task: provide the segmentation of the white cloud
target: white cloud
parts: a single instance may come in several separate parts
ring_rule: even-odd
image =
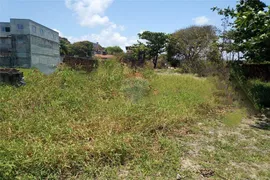
[[[205,16],[199,16],[201,17],[197,17],[192,19],[195,23],[197,25],[204,25],[208,23],[209,23],[209,19]]]
[[[87,40],[93,42],[97,42],[105,47],[110,46],[120,46],[124,51],[126,46],[128,46],[137,43],[138,38],[135,36],[131,37],[127,37],[123,36],[120,32],[125,30],[125,26],[118,25],[110,21],[109,17],[104,15],[105,11],[107,10],[114,0],[65,0],[66,7],[70,9],[74,12],[78,19],[80,25],[86,27],[92,28],[96,26],[105,26],[99,33],[94,33],[85,35],[78,37],[67,36],[70,42],[74,43],[74,42]]]
[[[121,25],[120,27],[119,25],[119,29],[122,31],[126,30],[125,29],[125,26]]]
[[[92,27],[99,25],[106,25],[110,23],[110,21],[108,17],[104,15],[104,13],[114,0],[65,0],[66,7],[70,9],[75,13],[78,18],[79,22],[81,26]]]
[[[118,29],[122,30],[121,29],[121,27],[115,28],[111,26],[107,27],[109,28],[105,28],[99,33],[90,34],[79,37],[67,37],[72,43],[74,42],[87,40],[93,42],[97,42],[104,47],[111,46],[119,46],[124,50],[125,50],[125,46],[133,45],[133,44],[137,43],[138,37],[134,36],[130,37],[126,37],[122,35],[118,32]]]

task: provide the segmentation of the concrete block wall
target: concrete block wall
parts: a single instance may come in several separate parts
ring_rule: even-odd
[[[0,57],[2,57],[0,62],[3,62],[1,63],[0,64],[4,63],[4,64],[7,62],[4,62],[4,57],[9,55],[9,54],[11,50],[12,45],[11,44],[11,36],[10,38],[11,33],[6,31],[9,30],[10,30],[10,23],[9,23],[4,22],[0,23]]]
[[[29,20],[30,34],[34,36],[35,36],[52,41],[58,43],[59,43],[59,36],[58,32],[52,30],[44,26],[33,21]]]
[[[30,38],[31,44],[31,58],[32,66],[35,67],[44,66],[42,67],[48,66],[48,68],[54,67],[58,64],[60,63],[60,59],[59,40],[59,34],[56,32],[37,23],[31,21],[30,23],[31,29],[30,28],[31,34],[31,40]]]
[[[11,35],[10,28],[10,23],[8,22],[0,22],[0,66],[9,66],[10,64],[9,58],[6,58],[10,55],[11,45],[11,38],[9,36]],[[10,30],[9,31],[9,32],[6,31]]]
[[[10,26],[10,32],[0,33],[0,43],[3,36],[8,37],[9,35],[9,39],[7,44],[0,46],[0,51],[2,47],[7,49],[11,46],[14,52],[15,52],[16,58],[8,58],[7,57],[5,61],[4,58],[0,59],[0,66],[4,64],[10,64],[10,62],[16,66],[28,68],[31,67],[42,67],[42,69],[48,67],[51,71],[51,67],[55,67],[60,61],[59,36],[58,32],[52,30],[46,27],[31,20],[25,19],[11,19],[9,23],[0,23],[0,27],[3,26]]]
[[[11,30],[11,34],[16,35],[23,35],[30,34],[29,24],[29,20],[25,19],[11,19],[10,22]]]
[[[0,57],[0,66],[7,67],[11,66],[10,65],[10,59],[6,57]]]
[[[19,67],[30,68],[31,66],[31,60],[30,39],[30,35],[24,35],[18,34],[13,36],[15,42],[15,46],[14,48],[16,52],[16,62],[14,62],[14,65]]]
[[[0,37],[7,37],[12,34],[10,33],[12,32],[6,32],[6,28],[10,28],[10,23],[8,22],[0,22]]]
[[[0,40],[0,53],[4,53],[10,51],[12,47],[11,44],[11,38],[9,37],[1,37]]]

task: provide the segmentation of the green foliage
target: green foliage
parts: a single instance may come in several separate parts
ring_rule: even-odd
[[[162,69],[163,68],[167,68],[168,64],[167,58],[167,54],[161,54],[158,59],[158,61],[157,68]]]
[[[67,38],[60,37],[60,55],[62,56],[67,55],[83,57],[91,57],[92,55],[93,45],[92,43],[88,41],[84,41],[78,42],[71,44],[68,40]]]
[[[99,66],[95,72],[93,72],[93,76],[90,77],[93,82],[99,83],[99,87],[103,89],[104,92],[105,90],[106,97],[104,98],[112,98],[114,94],[112,93],[118,91],[120,86],[121,86],[123,78],[123,73],[124,69],[122,65],[116,61],[115,60],[111,60],[109,61],[104,61],[99,63]]]
[[[148,49],[148,51],[147,51],[150,57],[153,58],[153,64],[155,69],[157,66],[158,55],[164,52],[165,52],[165,47],[166,47],[169,35],[161,32],[156,32],[144,31],[144,32],[140,34],[140,33],[138,34],[140,39],[146,40],[146,46]]]
[[[183,29],[178,30],[170,36],[169,42],[167,50],[167,59],[171,66],[176,67],[180,67],[183,73],[190,73],[197,74],[200,76],[204,76],[215,75],[217,72],[217,66],[221,63],[220,56],[219,48],[217,43],[218,37],[216,34],[217,30],[214,26],[193,26]]]
[[[137,43],[139,44],[135,44],[131,47],[132,49],[132,51],[128,53],[122,54],[120,57],[121,62],[123,62],[129,65],[129,67],[135,68],[139,68],[144,67],[148,52],[149,49],[142,43]]]
[[[27,85],[20,88],[15,88],[8,86],[0,86],[1,97],[0,102],[0,179],[72,179],[97,178],[111,178],[116,179],[120,177],[122,168],[131,167],[129,177],[138,177],[139,173],[142,178],[154,176],[159,171],[161,177],[174,178],[180,163],[177,157],[182,150],[177,141],[166,134],[175,128],[193,124],[197,120],[208,117],[200,113],[199,108],[204,105],[206,109],[211,109],[216,105],[212,94],[215,87],[210,81],[196,79],[192,76],[157,75],[151,69],[143,69],[136,73],[115,61],[104,61],[99,63],[98,69],[90,73],[63,68],[48,76],[44,75],[36,70],[24,70],[25,78]]]
[[[212,8],[213,11],[217,11],[221,15],[232,18],[234,22],[230,24],[232,28],[228,37],[233,40],[233,44],[230,48],[237,52],[240,52],[244,54],[244,58],[250,61],[255,61],[259,62],[264,61],[269,61],[270,57],[270,31],[269,27],[270,21],[270,12],[269,8],[267,8],[266,4],[259,0],[242,0],[237,3],[235,10],[234,8],[229,8],[221,9],[216,7]]]
[[[217,71],[221,69],[218,68],[218,64],[214,62],[208,61],[196,60],[192,60],[194,61],[186,61],[182,62],[179,66],[182,70],[182,73],[189,73],[196,74],[201,77],[215,76],[216,75],[219,73],[221,73]]]
[[[258,79],[256,80],[250,80],[249,79],[248,84],[250,84],[250,93],[252,94],[253,98],[256,103],[260,108],[265,107],[270,107],[270,96],[269,98],[270,90],[270,82],[262,82],[262,81]]]
[[[148,54],[149,54],[150,49],[145,45],[143,43],[139,42],[139,43],[133,45],[132,48],[132,54],[139,59],[138,54],[141,52]]]
[[[220,122],[227,113],[227,106],[218,102],[214,94],[217,90],[215,84],[207,78],[199,78],[192,75],[168,74],[163,70],[158,73],[152,69],[139,69],[135,72],[116,61],[103,61],[99,63],[98,69],[89,74],[82,71],[76,71],[62,67],[53,74],[47,76],[33,69],[23,69],[27,86],[16,88],[9,86],[0,86],[0,179],[175,179],[177,173],[188,179],[201,179],[200,169],[215,169],[215,174],[210,178],[217,179],[221,176],[228,179],[252,179],[252,177],[265,178],[269,177],[269,170],[264,168],[269,161],[269,156],[264,155],[269,149],[269,131],[264,131],[244,125],[229,129]],[[228,117],[239,117],[237,107],[231,107]],[[228,165],[234,163],[233,167]]]
[[[60,37],[60,54],[61,56],[68,55],[70,53],[70,49],[69,49],[71,44],[70,43],[66,38],[64,38]]]
[[[133,56],[136,60],[136,66],[139,67],[143,67],[145,64],[146,59],[149,59],[151,57],[149,53],[150,51],[150,50],[147,46],[142,43],[139,42],[138,44],[134,44],[132,47],[132,54]]]
[[[77,42],[72,44],[71,46],[70,44],[70,53],[71,55],[75,55],[81,57],[90,57],[92,56],[93,44],[91,42],[87,41],[80,41],[82,42]]]
[[[124,53],[120,55],[119,60],[123,63],[127,64],[128,66],[132,68],[137,67],[138,60],[136,54],[134,53]]]
[[[237,110],[233,112],[226,114],[223,120],[224,124],[225,124],[230,127],[235,127],[239,125],[245,116],[246,112],[242,110],[238,109],[240,110]]]
[[[246,94],[247,96],[257,109],[262,109],[266,107],[270,107],[270,95],[269,97],[270,91],[270,83],[268,82],[264,82],[258,79],[247,79],[245,76],[243,71],[240,66],[236,64],[232,64],[231,73],[232,77],[236,80],[238,84]]]
[[[149,82],[147,80],[140,78],[132,78],[124,81],[122,86],[121,89],[127,97],[131,99],[133,102],[137,102],[148,94],[150,90]]]
[[[120,54],[118,53],[123,53],[123,50],[118,46],[111,46],[106,48],[105,47],[106,52],[111,55]]]
[[[212,26],[193,26],[183,29],[181,29],[172,34],[169,41],[168,50],[168,60],[170,61],[174,61],[174,59],[187,61],[191,61],[201,59],[206,59],[208,54],[209,55],[214,52],[217,54],[217,48],[214,48],[213,42],[214,43],[216,43],[217,39],[218,39],[216,33],[216,28]]]
[[[221,60],[221,57],[218,44],[219,43],[215,42],[213,44],[212,42],[209,48],[209,52],[208,50],[206,56],[207,60],[209,60],[211,62],[219,64]]]

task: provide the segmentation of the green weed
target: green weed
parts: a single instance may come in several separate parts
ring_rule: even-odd
[[[135,72],[115,61],[100,62],[98,69],[90,73],[72,70],[65,67],[50,75],[44,75],[36,70],[24,70],[25,78],[27,85],[19,88],[14,88],[10,86],[0,86],[0,179],[87,179],[91,178],[106,179],[116,179],[175,178],[180,171],[181,159],[187,151],[185,143],[195,141],[191,134],[198,138],[205,133],[203,128],[199,127],[197,123],[210,124],[219,120],[209,115],[218,105],[213,94],[216,90],[215,85],[207,79],[198,78],[191,75],[157,74],[149,69],[141,69]]]
[[[247,113],[243,110],[236,110],[236,111],[226,114],[223,120],[223,121],[227,126],[234,127],[240,124],[243,119],[244,117],[245,119],[245,114]]]

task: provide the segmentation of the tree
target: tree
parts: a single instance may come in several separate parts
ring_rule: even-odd
[[[60,55],[62,56],[70,54],[69,53],[69,47],[71,44],[68,40],[67,38],[60,37]]]
[[[105,49],[108,54],[113,55],[121,53],[123,53],[123,50],[118,46],[111,46],[109,47],[108,47]]]
[[[87,41],[80,41],[82,42],[77,42],[72,44],[71,47],[71,55],[76,55],[82,57],[91,57],[92,55],[93,44],[91,42]]]
[[[167,49],[168,56],[168,60],[171,61],[174,59],[182,60],[186,60],[188,62],[194,61],[198,59],[205,59],[207,58],[207,54],[209,54],[209,51],[213,50],[213,43],[215,43],[216,42],[218,38],[216,34],[216,28],[212,26],[206,25],[208,26],[193,26],[183,29],[181,29],[172,34],[168,45],[168,51]]]
[[[231,26],[230,18],[225,16],[226,17],[222,18],[222,25],[223,29],[220,32],[220,43],[219,41],[218,45],[220,52],[220,59],[230,60],[234,60],[235,59],[235,55],[234,46],[232,42],[234,41],[232,39],[233,35],[233,31],[231,29],[227,29]],[[239,60],[239,57],[238,58]]]
[[[157,63],[159,54],[165,52],[165,48],[167,44],[168,36],[167,34],[161,32],[157,32],[143,31],[145,32],[141,33],[138,34],[140,39],[142,39],[146,40],[146,47],[148,48],[148,52],[149,56],[153,59],[153,64],[155,69],[157,67]]]
[[[230,35],[232,39],[232,44],[233,51],[241,52],[246,60],[253,61],[270,61],[270,14],[269,7],[267,8],[266,4],[259,0],[240,0],[237,5],[235,9],[230,7],[222,9],[216,7],[212,8],[213,11],[217,11],[220,15],[231,18],[233,22],[230,23],[231,31]]]
[[[136,66],[142,67],[145,63],[146,55],[148,54],[149,50],[147,46],[140,42],[137,42],[139,43],[133,45],[133,56],[135,57],[136,61],[137,61]]]
[[[121,61],[131,66],[131,67],[136,69],[138,67],[143,67],[145,63],[145,60],[147,55],[148,49],[145,44],[138,42],[138,43],[133,45],[130,47],[131,51],[122,55],[121,57]]]

